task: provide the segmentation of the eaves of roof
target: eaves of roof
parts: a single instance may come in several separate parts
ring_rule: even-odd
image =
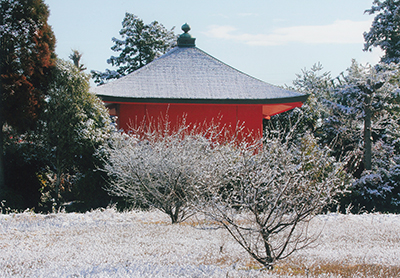
[[[194,98],[190,99],[176,98],[142,98],[122,97],[118,97],[102,95],[98,95],[102,100],[106,102],[123,103],[169,103],[192,104],[279,104],[286,103],[305,102],[309,95],[302,95],[294,97],[281,98],[267,99],[202,99]]]

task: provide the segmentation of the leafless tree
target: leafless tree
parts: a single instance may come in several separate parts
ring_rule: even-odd
[[[342,170],[342,165],[329,156],[329,149],[320,149],[311,135],[306,135],[296,143],[291,140],[277,136],[270,136],[266,142],[258,141],[244,141],[220,145],[213,149],[213,159],[209,158],[202,167],[202,173],[203,199],[197,203],[205,214],[227,229],[236,241],[256,260],[267,268],[272,268],[275,262],[287,257],[297,250],[307,247],[313,241],[314,237],[308,233],[307,225],[312,218],[319,213],[332,201],[334,196],[342,189],[344,177]]]

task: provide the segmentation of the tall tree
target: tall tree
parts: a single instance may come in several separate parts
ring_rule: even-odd
[[[47,108],[43,116],[42,129],[40,133],[43,135],[43,143],[47,148],[47,152],[49,156],[49,169],[51,176],[55,177],[53,183],[49,186],[52,190],[49,194],[56,193],[52,196],[58,201],[60,196],[60,189],[63,180],[69,177],[75,178],[77,174],[89,170],[94,171],[93,156],[96,150],[105,140],[112,129],[111,121],[107,110],[99,98],[89,92],[89,77],[73,64],[62,60],[58,60],[52,83],[48,92],[47,104]]]
[[[55,61],[55,38],[50,26],[47,23],[49,12],[48,7],[44,4],[43,0],[0,0],[0,102],[0,136],[1,140],[0,145],[0,173],[2,173],[3,140],[2,127],[7,124],[20,131],[24,131],[34,126],[43,107],[46,90]],[[4,175],[0,174],[0,191],[5,188],[3,176]]]
[[[398,106],[396,98],[397,84],[393,84],[393,80],[397,78],[396,75],[397,69],[383,64],[376,67],[367,66],[363,67],[353,60],[352,66],[348,69],[348,73],[342,85],[336,87],[335,93],[336,103],[335,108],[341,112],[342,117],[360,122],[361,120],[363,127],[363,145],[364,153],[363,158],[365,169],[372,170],[372,143],[371,139],[374,131],[373,129],[377,130],[381,128],[382,119],[386,117],[393,108]],[[379,132],[375,130],[375,135]]]
[[[107,69],[103,72],[92,70],[92,76],[99,85],[104,84],[107,80],[120,78],[142,67],[168,51],[175,44],[176,38],[173,31],[174,27],[170,30],[166,29],[163,25],[155,21],[149,24],[144,24],[143,20],[139,18],[135,15],[130,13],[126,13],[122,23],[122,28],[119,33],[122,37],[122,39],[112,38],[112,40],[115,44],[111,49],[116,52],[120,52],[118,57],[112,56],[106,62],[119,69],[115,70],[111,70]]]
[[[396,145],[399,139],[399,118],[398,114],[399,104],[399,83],[398,64],[389,64],[381,63],[375,66],[361,66],[354,60],[346,75],[342,77],[341,84],[337,85],[332,93],[334,100],[331,104],[332,108],[332,115],[326,118],[321,128],[323,136],[329,137],[338,153],[352,153],[352,160],[348,166],[349,170],[357,170],[353,175],[357,178],[352,185],[350,199],[343,203],[354,205],[356,210],[363,208],[368,210],[391,211],[398,211],[400,207],[400,184],[398,180],[398,173],[400,157]],[[347,133],[349,141],[338,142],[336,138],[340,138],[342,133]]]
[[[364,33],[364,38],[365,42],[364,47],[364,51],[372,50],[372,47],[380,47],[385,53],[381,60],[382,62],[387,63],[393,62],[398,63],[400,62],[400,0],[388,0],[382,1],[378,0],[374,0],[373,5],[370,9],[366,10],[365,13],[372,14],[377,13],[373,21],[370,31]]]
[[[32,127],[37,119],[44,103],[44,96],[50,79],[51,71],[55,63],[55,38],[50,26],[47,23],[49,12],[48,8],[42,0],[2,0],[0,3],[0,10],[1,16],[0,20],[1,52],[1,81],[3,92],[2,98],[3,104],[2,114],[6,123],[20,130],[25,130]]]

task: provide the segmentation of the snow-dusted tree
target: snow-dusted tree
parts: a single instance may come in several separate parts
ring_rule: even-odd
[[[342,73],[338,78],[332,79],[328,73],[319,74],[321,67],[315,66],[309,71],[305,71],[294,81],[295,89],[311,95],[301,110],[288,112],[284,115],[278,115],[277,118],[288,117],[293,123],[298,119],[298,115],[305,114],[307,121],[315,126],[302,124],[301,135],[305,129],[311,131],[318,139],[319,144],[330,146],[332,150],[332,154],[338,159],[344,156],[349,157],[346,167],[347,171],[352,174],[358,179],[354,184],[352,194],[342,200],[347,207],[350,203],[359,208],[364,207],[370,210],[390,207],[387,202],[396,202],[399,187],[395,181],[398,175],[395,170],[398,164],[399,144],[399,75],[398,65],[381,63],[373,67],[369,65],[365,66],[360,65],[354,60],[346,73]],[[274,116],[270,121],[275,121]],[[363,173],[364,169],[370,170]]]
[[[400,61],[400,0],[383,0],[385,1],[374,0],[373,5],[370,9],[365,11],[365,13],[372,14],[378,13],[375,17],[370,30],[364,33],[364,38],[365,42],[364,47],[364,51],[370,50],[374,47],[380,47],[385,53],[381,60],[383,62],[389,64],[393,62],[398,64]]]
[[[349,189],[351,190],[351,194],[342,200],[345,206],[351,204],[354,211],[372,211],[391,212],[400,213],[400,157],[399,152],[395,150],[395,146],[384,141],[385,140],[380,140],[373,144],[372,154],[374,163],[372,171],[364,171],[359,179],[356,180]],[[397,125],[397,142],[399,137],[399,125]]]
[[[370,50],[374,47],[378,47],[382,49],[384,54],[380,61],[389,66],[377,65],[376,68],[379,75],[387,75],[383,80],[381,91],[386,91],[386,96],[390,96],[388,102],[387,97],[381,98],[384,102],[383,110],[379,111],[380,107],[374,107],[375,111],[383,112],[384,116],[379,122],[383,122],[377,130],[372,136],[374,140],[371,145],[373,161],[371,167],[365,167],[371,170],[364,172],[360,179],[354,185],[354,190],[357,194],[358,202],[368,210],[376,209],[386,211],[400,210],[400,203],[399,156],[398,144],[399,138],[399,132],[390,132],[399,129],[399,118],[398,111],[392,106],[398,106],[400,100],[398,92],[400,84],[398,79],[398,66],[393,65],[393,63],[400,63],[400,1],[396,0],[386,0],[384,1],[374,0],[372,8],[364,12],[371,14],[377,14],[375,17],[369,32],[364,33],[365,44],[364,51]],[[373,90],[371,81],[370,84],[362,85],[361,89],[365,92],[370,95]],[[367,145],[369,137],[365,134]],[[366,120],[368,117],[368,110],[366,110]],[[376,124],[376,118],[372,125]],[[382,112],[378,114],[382,117]]]
[[[212,146],[216,140],[217,133],[212,132],[212,128],[202,128],[182,123],[175,130],[171,130],[170,124],[167,120],[160,124],[147,126],[141,125],[137,129],[133,129],[127,134],[116,133],[110,145],[102,151],[108,154],[104,169],[112,179],[108,189],[111,194],[122,197],[137,205],[143,205],[155,208],[169,215],[173,224],[183,221],[193,213],[192,201],[198,194],[196,186],[202,173],[199,165],[204,160],[208,159]]]
[[[60,187],[63,181],[67,180],[68,176],[76,178],[78,173],[85,174],[81,169],[87,170],[91,167],[93,172],[95,167],[92,162],[94,159],[93,155],[95,151],[100,145],[104,143],[111,132],[112,127],[108,112],[99,98],[89,92],[89,76],[86,75],[78,68],[70,62],[58,60],[53,80],[50,87],[47,100],[46,109],[41,121],[42,124],[39,133],[43,138],[43,143],[46,147],[49,158],[49,172],[54,175],[54,180],[49,189],[53,188],[57,200],[60,196]]]
[[[126,75],[142,67],[168,51],[175,43],[176,39],[172,28],[171,30],[166,29],[163,25],[155,21],[149,24],[144,24],[143,20],[139,18],[135,15],[130,13],[126,13],[122,23],[122,28],[119,33],[122,37],[122,39],[112,38],[112,40],[115,44],[111,49],[116,52],[120,53],[118,57],[112,56],[106,62],[119,69],[113,70],[106,69],[105,73],[93,70],[91,71],[94,82],[100,85],[111,79],[116,79]]]
[[[303,69],[301,74],[296,74],[296,78],[293,82],[293,87],[288,87],[291,89],[309,95],[308,99],[301,108],[296,108],[274,116],[269,120],[264,120],[265,128],[268,129],[286,129],[289,133],[292,126],[296,123],[296,131],[300,136],[307,132],[315,132],[321,124],[321,122],[330,112],[326,104],[333,85],[331,76],[329,72],[323,72],[323,66],[319,63],[314,65],[309,69]]]
[[[369,210],[374,209],[382,209],[386,207],[377,203],[391,202],[399,197],[383,197],[397,194],[399,183],[393,183],[389,186],[385,179],[392,180],[391,172],[396,178],[397,174],[392,170],[397,167],[396,158],[399,154],[395,147],[399,139],[399,135],[397,131],[399,127],[399,118],[398,114],[399,104],[399,65],[382,63],[374,67],[370,66],[362,66],[353,61],[352,66],[348,69],[348,73],[343,79],[341,84],[335,88],[334,95],[335,101],[332,105],[332,115],[325,120],[323,127],[327,134],[337,134],[337,138],[341,138],[340,134],[344,129],[350,136],[352,145],[342,143],[346,142],[335,142],[337,148],[339,143],[343,146],[342,153],[353,151],[353,168],[359,170],[355,177],[361,178],[355,182],[353,186],[352,200],[347,200],[359,208],[364,207]]]
[[[363,158],[365,169],[371,170],[372,166],[371,158],[372,142],[373,133],[375,133],[375,140],[382,134],[381,130],[385,128],[383,125],[388,125],[387,120],[393,118],[390,113],[398,106],[398,96],[399,92],[397,79],[398,77],[398,68],[395,64],[389,65],[381,64],[374,67],[368,65],[364,66],[360,65],[354,59],[351,66],[348,70],[348,75],[344,77],[344,83],[336,88],[334,109],[339,113],[341,117],[347,121],[355,122],[357,126],[361,122],[363,127],[362,129],[363,147],[364,151]]]
[[[313,136],[306,134],[297,144],[293,140],[273,136],[265,142],[244,141],[227,143],[214,146],[212,153],[213,158],[206,161],[200,169],[203,198],[198,204],[206,215],[227,229],[236,241],[256,260],[267,268],[272,268],[275,262],[289,256],[295,251],[306,247],[313,242],[314,236],[308,233],[307,227],[310,220],[332,202],[335,196],[343,187],[344,176],[342,164],[336,162],[334,158],[330,156],[327,148],[320,149]]]
[[[372,14],[378,13],[375,17],[369,32],[364,32],[364,38],[365,42],[364,47],[364,51],[370,50],[374,47],[380,47],[385,53],[381,60],[383,62],[388,64],[393,62],[398,64],[400,61],[400,0],[386,0],[382,1],[378,0],[374,0],[371,9],[366,10],[365,13]]]

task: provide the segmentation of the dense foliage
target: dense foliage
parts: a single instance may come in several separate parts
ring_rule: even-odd
[[[387,65],[383,63],[375,66],[362,66],[353,62],[341,84],[334,88],[333,95],[335,101],[332,105],[332,116],[327,118],[325,127],[336,137],[341,137],[340,131],[346,128],[347,142],[351,142],[351,147],[345,145],[341,147],[341,154],[345,151],[353,151],[352,167],[357,171],[351,194],[346,202],[354,205],[357,210],[363,209],[385,211],[400,211],[400,181],[395,169],[399,167],[399,157],[400,153],[396,146],[400,137],[399,128],[399,66],[394,64]],[[327,140],[327,132],[323,138]]]
[[[2,124],[5,122],[13,127],[23,131],[33,127],[41,111],[43,111],[46,92],[51,76],[51,71],[55,63],[55,38],[50,26],[47,23],[49,13],[48,8],[42,0],[1,0],[0,5],[0,34],[1,42],[0,49],[1,89],[2,93],[1,97],[2,105],[1,113],[3,118]]]
[[[74,188],[68,188],[75,184],[86,175],[91,173],[96,168],[94,153],[107,139],[112,129],[111,122],[107,110],[99,98],[89,92],[89,77],[73,64],[59,59],[54,76],[53,81],[48,92],[47,104],[47,108],[41,122],[39,133],[43,138],[42,142],[46,148],[48,160],[46,186],[48,186],[53,197],[57,202],[61,197],[60,192],[61,186],[64,192],[72,192]]]
[[[47,23],[49,13],[48,8],[42,0],[0,0],[0,7],[0,198],[6,198],[7,184],[14,184],[13,180],[9,178],[10,169],[9,160],[3,161],[4,152],[3,147],[6,134],[3,134],[3,127],[10,126],[20,132],[24,132],[35,127],[36,122],[44,108],[46,91],[51,77],[51,72],[54,67],[55,59],[55,39],[51,28]],[[8,152],[7,156],[14,162],[24,155],[20,153]],[[3,165],[7,165],[6,177]],[[18,165],[20,171],[22,165]]]
[[[318,139],[320,145],[330,147],[334,156],[338,159],[348,157],[346,168],[347,172],[353,175],[354,181],[350,191],[341,198],[342,209],[351,206],[354,212],[362,210],[399,211],[400,199],[399,191],[400,186],[398,178],[399,156],[399,102],[399,65],[381,63],[373,67],[369,65],[363,66],[353,61],[348,70],[336,78],[332,78],[328,72],[323,72],[321,66],[317,65],[308,70],[304,70],[294,82],[295,89],[310,94],[310,98],[301,109],[295,109],[272,118],[267,126],[286,125],[297,120],[302,128],[299,135],[307,131],[312,132]]]
[[[22,133],[18,132],[10,126],[6,129],[5,151],[6,155],[8,188],[12,193],[12,197],[7,199],[8,206],[21,209],[29,207],[47,211],[59,207],[72,201],[75,209],[88,209],[100,206],[106,206],[111,200],[102,188],[105,184],[104,175],[100,172],[95,171],[101,162],[99,157],[94,156],[97,149],[105,143],[114,127],[111,122],[107,110],[99,98],[89,92],[89,77],[73,64],[59,59],[52,73],[53,77],[48,89],[45,102],[46,108],[40,116],[35,129]]]
[[[155,21],[149,24],[144,24],[143,20],[139,18],[135,15],[130,13],[126,13],[122,23],[122,28],[119,33],[123,39],[112,38],[112,40],[115,44],[111,49],[119,54],[119,56],[111,56],[107,61],[107,63],[119,68],[116,70],[111,70],[107,69],[105,72],[92,71],[92,76],[99,85],[103,84],[108,80],[113,79],[117,79],[130,73],[142,67],[168,51],[175,43],[176,38],[173,31],[173,27],[171,30],[166,29],[163,25]]]
[[[396,0],[386,0],[382,1],[378,0],[374,0],[371,8],[365,11],[365,13],[372,14],[377,14],[375,17],[369,32],[365,32],[364,35],[365,42],[364,49],[366,51],[370,50],[374,47],[378,47],[384,51],[384,55],[381,59],[382,62],[389,64],[393,62],[398,64],[400,61],[400,1]]]

